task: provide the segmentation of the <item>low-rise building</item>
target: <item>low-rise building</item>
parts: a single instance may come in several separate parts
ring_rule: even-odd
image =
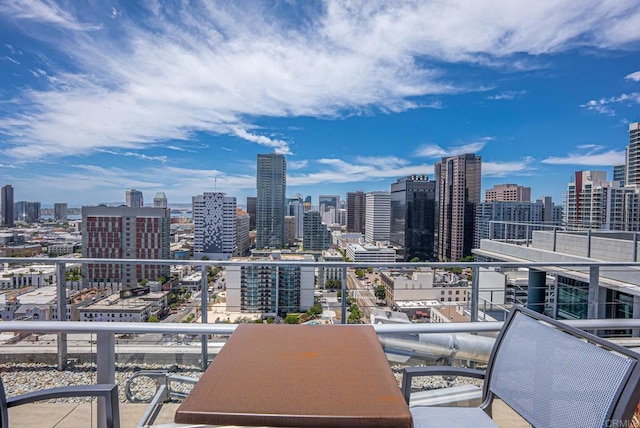
[[[349,259],[357,263],[394,263],[396,260],[396,252],[394,249],[382,246],[377,246],[370,244],[361,245],[359,244],[347,244],[346,249],[346,254]]]
[[[14,290],[30,286],[39,287],[44,287],[56,283],[56,273],[54,265],[31,265],[31,266],[15,268],[7,268],[0,270],[0,290]]]
[[[115,293],[103,299],[99,300],[79,309],[80,321],[130,322],[146,322],[154,312],[154,306],[153,302],[140,296],[136,296],[121,298],[119,294]]]
[[[466,279],[460,279],[455,273],[444,271],[435,272],[430,269],[408,272],[390,271],[381,273],[380,276],[382,283],[385,287],[386,297],[387,304],[399,306],[399,302],[408,301],[433,301],[445,303],[452,302],[466,303],[470,295],[471,289],[471,284]]]

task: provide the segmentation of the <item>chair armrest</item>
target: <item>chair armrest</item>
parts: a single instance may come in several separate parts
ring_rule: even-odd
[[[485,378],[485,371],[460,367],[442,366],[428,366],[424,367],[406,367],[402,369],[402,392],[407,403],[409,405],[412,380],[414,377],[425,376],[434,376],[438,375],[447,376],[459,376],[483,379]]]
[[[7,408],[13,407],[42,400],[66,397],[101,397],[105,398],[106,406],[106,426],[116,428],[120,427],[120,422],[118,392],[117,384],[93,384],[91,385],[77,385],[71,386],[50,388],[32,392],[16,396],[8,397],[6,403]]]
[[[52,388],[31,392],[16,396],[7,397],[7,407],[12,407],[43,400],[66,397],[84,397],[95,396],[108,397],[115,391],[117,393],[117,384],[94,384],[92,385],[78,385]]]

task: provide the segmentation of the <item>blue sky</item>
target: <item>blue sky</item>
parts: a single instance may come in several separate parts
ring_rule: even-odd
[[[123,200],[126,187],[142,190],[148,203],[158,191],[165,191],[170,203],[189,203],[192,196],[213,189],[238,197],[239,205],[255,192],[255,155],[275,151],[288,155],[288,194],[316,195],[388,189],[397,178],[409,174],[432,174],[434,162],[447,155],[472,151],[483,157],[482,190],[504,182],[531,186],[533,199],[549,194],[559,204],[574,170],[606,169],[623,162],[629,123],[640,120],[640,1],[574,0],[370,1],[67,1],[3,0],[0,4],[0,182],[14,185],[15,199],[87,205]]]

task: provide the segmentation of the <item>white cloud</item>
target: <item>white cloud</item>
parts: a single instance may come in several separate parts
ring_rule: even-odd
[[[359,156],[355,158],[355,162],[366,165],[377,167],[383,166],[391,168],[403,167],[409,164],[409,161],[399,158],[395,156]]]
[[[350,162],[335,158],[321,158],[314,162],[327,167],[323,169],[305,174],[292,174],[287,176],[287,184],[293,186],[313,185],[324,182],[339,183],[350,183],[383,180],[417,174],[424,175],[433,173],[433,165],[420,164],[412,166],[408,160],[392,157],[359,157]],[[388,189],[388,182],[383,186]]]
[[[488,177],[501,177],[516,176],[531,175],[535,169],[535,168],[530,165],[534,162],[534,158],[530,157],[526,157],[520,160],[508,162],[501,162],[483,161],[481,166],[482,170],[482,175]]]
[[[102,27],[99,25],[84,23],[80,22],[73,14],[69,12],[69,9],[58,6],[54,1],[48,0],[4,0],[0,5],[0,14],[10,15],[18,19],[34,21],[58,26],[67,30],[96,30]]]
[[[541,161],[542,163],[556,165],[573,165],[596,166],[610,166],[625,163],[625,151],[608,150],[604,151],[604,147],[597,145],[584,145],[582,146],[578,146],[579,151],[562,157],[554,156],[549,157]]]
[[[140,153],[132,152],[120,152],[111,150],[101,149],[96,149],[98,152],[110,154],[118,156],[130,157],[134,157],[142,160],[151,161],[158,161],[163,163],[167,161],[168,157],[163,155],[161,156],[151,156]]]
[[[288,143],[282,140],[274,139],[268,137],[263,135],[258,135],[250,133],[248,131],[237,126],[230,127],[234,134],[239,137],[246,140],[268,147],[273,148],[276,153],[283,154],[291,154],[290,148]]]
[[[169,145],[165,145],[164,147],[175,151],[185,152],[194,153],[198,153],[194,150],[189,149],[182,147]]]
[[[8,56],[2,56],[4,57],[0,57],[0,60],[7,61],[9,61],[16,65],[20,65],[21,63],[13,58]]]
[[[640,71],[636,71],[638,72],[631,73],[625,76],[625,79],[630,80],[637,81],[635,82],[640,82]]]
[[[307,167],[309,162],[306,160],[294,161],[288,160],[287,163],[287,170],[296,170],[303,169]]]
[[[522,90],[520,91],[505,91],[494,95],[488,96],[487,97],[488,100],[512,100],[526,93],[526,91]]]
[[[479,141],[456,146],[445,148],[435,144],[427,145],[423,145],[417,148],[415,152],[415,156],[430,158],[437,158],[446,157],[469,153],[476,153],[483,149],[487,142],[492,141],[495,137],[482,137]]]
[[[640,104],[640,93],[634,92],[629,94],[625,93],[615,97],[603,98],[596,100],[591,100],[579,106],[592,110],[605,115],[614,116],[615,112],[611,106],[617,104],[623,104],[631,105]]]
[[[582,2],[551,0],[524,3],[505,0],[452,0],[385,2],[328,0],[320,8],[301,4],[256,2],[251,5],[252,13],[247,13],[248,5],[232,2],[222,4],[169,2],[151,3],[142,20],[117,9],[118,19],[108,19],[110,9],[88,10],[86,2],[68,2],[63,7],[51,0],[8,0],[0,3],[0,13],[10,23],[30,24],[31,34],[39,35],[73,63],[69,69],[48,70],[50,88],[23,91],[20,106],[0,121],[0,131],[7,136],[6,156],[19,157],[59,156],[91,152],[96,147],[138,149],[145,145],[170,140],[189,141],[197,131],[236,136],[287,154],[293,142],[261,135],[252,124],[253,118],[306,116],[330,118],[373,111],[394,112],[418,108],[442,108],[442,101],[428,102],[418,98],[475,90],[465,81],[450,81],[438,67],[429,64],[468,62],[495,67],[577,47],[622,48],[640,39],[640,8],[635,0],[586,0]],[[105,21],[97,25],[85,17],[103,16]],[[295,13],[279,14],[286,7],[296,8]],[[302,16],[299,22],[291,22],[291,15]]]

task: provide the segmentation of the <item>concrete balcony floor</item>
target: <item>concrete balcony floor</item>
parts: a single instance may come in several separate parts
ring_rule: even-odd
[[[10,409],[9,414],[10,426],[19,427],[60,428],[64,427],[85,428],[96,426],[96,403],[70,403],[56,404],[43,402],[25,405]],[[531,427],[526,422],[501,401],[495,400],[493,408],[493,418],[501,428],[510,428]],[[120,403],[120,416],[122,428],[129,428],[136,427],[147,407],[148,404]],[[154,424],[160,427],[173,424],[173,416],[179,404],[175,403],[167,403],[163,407]]]

